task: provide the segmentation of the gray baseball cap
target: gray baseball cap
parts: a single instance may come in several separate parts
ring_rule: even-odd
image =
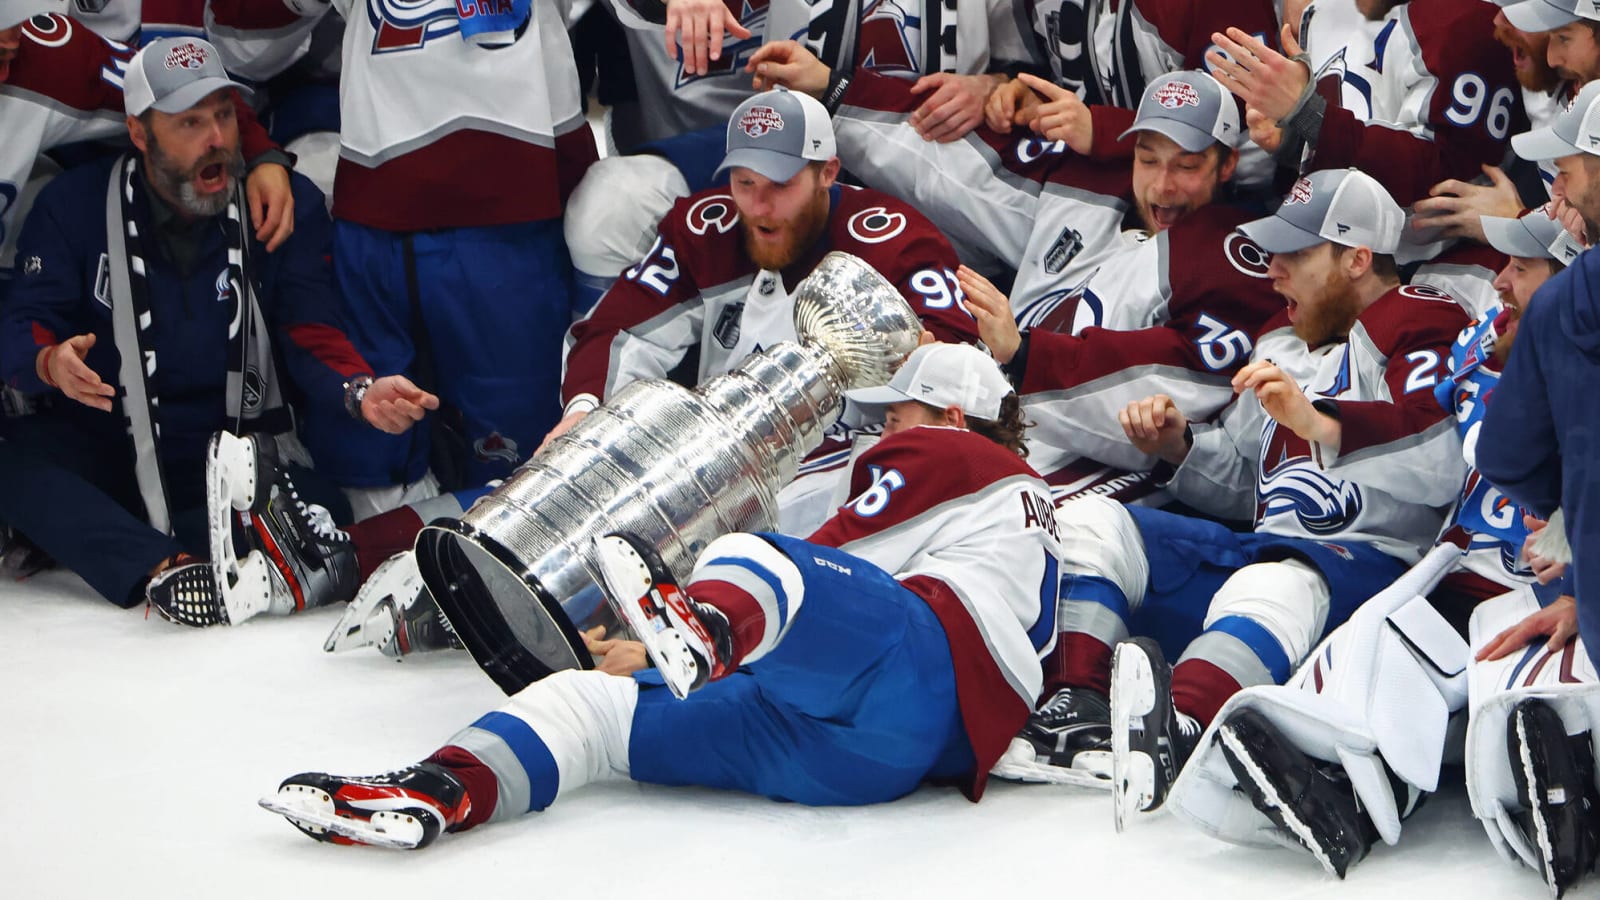
[[[1323,170],[1312,173],[1296,182],[1273,215],[1243,224],[1237,229],[1268,253],[1291,253],[1326,241],[1350,247],[1365,246],[1377,253],[1393,254],[1399,246],[1405,216],[1403,211],[1384,188],[1372,177],[1353,168]]]
[[[133,58],[124,77],[124,101],[127,114],[137,116],[149,109],[171,114],[189,109],[217,90],[232,87],[250,96],[251,89],[230,79],[214,46],[202,39],[190,37],[160,38],[147,44]]]
[[[1150,83],[1143,93],[1133,125],[1119,136],[1120,140],[1138,131],[1152,131],[1166,136],[1191,153],[1201,152],[1214,143],[1221,143],[1230,148],[1237,148],[1242,138],[1238,107],[1231,95],[1212,76],[1200,71],[1182,71],[1161,76]]]
[[[1549,160],[1581,153],[1600,155],[1600,81],[1591,81],[1580,90],[1566,110],[1560,113],[1551,125],[1513,136],[1510,143],[1517,155],[1529,161]]]
[[[830,117],[822,104],[811,96],[781,88],[751,96],[735,109],[728,121],[725,156],[715,175],[735,167],[748,168],[775,182],[788,182],[809,162],[829,160],[836,155],[836,143]]]
[[[10,28],[25,22],[34,16],[53,13],[68,16],[69,4],[68,0],[0,0],[0,28]]]
[[[1481,220],[1488,244],[1494,249],[1510,256],[1534,259],[1551,259],[1567,265],[1585,250],[1561,224],[1549,216],[1547,206],[1530,211],[1519,217],[1504,217],[1482,216]]]
[[[1503,13],[1511,25],[1524,32],[1535,33],[1549,31],[1582,19],[1600,20],[1600,4],[1593,0],[1519,0],[1515,2],[1502,4]]]
[[[1002,399],[1015,391],[992,358],[971,345],[934,343],[919,347],[911,353],[887,385],[846,391],[846,397],[865,408],[868,413],[881,413],[883,408],[892,403],[914,400],[939,408],[958,407],[969,417],[991,421],[999,418]]]

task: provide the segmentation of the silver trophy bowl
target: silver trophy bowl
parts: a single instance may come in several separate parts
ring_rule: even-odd
[[[523,465],[507,481],[457,519],[438,519],[423,529],[415,545],[421,575],[449,621],[478,664],[508,695],[555,671],[594,666],[581,634],[599,625],[609,637],[624,630],[599,591],[591,542],[607,532],[629,532],[652,544],[676,577],[686,580],[699,553],[715,538],[731,532],[770,530],[777,521],[776,496],[837,416],[845,389],[883,384],[919,340],[922,324],[897,289],[856,256],[833,251],[797,288],[793,296],[796,331],[803,343],[777,343],[693,390],[663,379],[632,383]]]

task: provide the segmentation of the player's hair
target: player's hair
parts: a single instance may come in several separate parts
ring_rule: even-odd
[[[968,417],[967,426],[970,430],[994,442],[1026,459],[1029,453],[1023,437],[1026,429],[1034,424],[1023,420],[1019,396],[1013,392],[1002,399],[998,417],[992,421]]]
[[[1372,255],[1371,271],[1384,281],[1398,281],[1400,277],[1398,268],[1395,258],[1392,254],[1379,253],[1374,251]]]

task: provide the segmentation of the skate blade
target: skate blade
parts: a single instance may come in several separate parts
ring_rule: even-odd
[[[1283,800],[1277,786],[1257,763],[1233,725],[1223,725],[1218,732],[1224,755],[1236,775],[1248,779],[1262,806],[1275,809],[1284,825],[1304,849],[1311,853],[1327,873],[1341,879],[1345,877],[1322,847],[1311,828]]]
[[[394,643],[404,611],[414,604],[423,587],[414,552],[408,551],[394,555],[382,563],[362,585],[323,644],[326,652],[342,652],[368,646],[376,647],[386,655],[399,657],[403,655]]]
[[[420,841],[422,830],[414,817],[384,812],[373,813],[372,820],[368,821],[339,816],[322,809],[305,805],[305,801],[287,801],[280,796],[262,797],[257,802],[262,808],[285,817],[298,828],[316,828],[364,844],[390,849],[414,850]],[[330,809],[332,804],[323,804]]]
[[[1112,776],[1113,807],[1116,830],[1120,833],[1135,813],[1146,810],[1154,800],[1155,763],[1146,752],[1133,752],[1129,740],[1134,719],[1142,720],[1155,706],[1155,678],[1146,654],[1119,645],[1113,655],[1111,700]]]
[[[227,623],[236,626],[268,610],[272,599],[272,589],[269,563],[259,551],[252,550],[243,561],[235,561],[230,565],[212,564],[218,578],[217,586],[227,617]]]
[[[651,662],[661,674],[664,682],[677,699],[685,699],[698,673],[698,666],[683,637],[671,626],[665,610],[650,597],[654,582],[643,560],[630,544],[618,537],[607,536],[595,539],[595,556],[601,569],[603,594],[613,611],[629,628],[644,647]]]
[[[1030,743],[1021,739],[1013,739],[1011,744],[990,772],[991,776],[1007,781],[1037,784],[1057,784],[1109,792],[1112,786],[1110,767],[1106,766],[1103,771],[1097,766],[1080,767],[1075,764],[1072,768],[1053,765],[1038,759]]]

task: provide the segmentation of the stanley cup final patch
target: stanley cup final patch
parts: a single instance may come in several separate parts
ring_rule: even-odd
[[[1084,246],[1081,233],[1075,229],[1068,227],[1063,229],[1057,239],[1053,242],[1044,255],[1043,263],[1046,274],[1059,275],[1073,259],[1080,253]]]

